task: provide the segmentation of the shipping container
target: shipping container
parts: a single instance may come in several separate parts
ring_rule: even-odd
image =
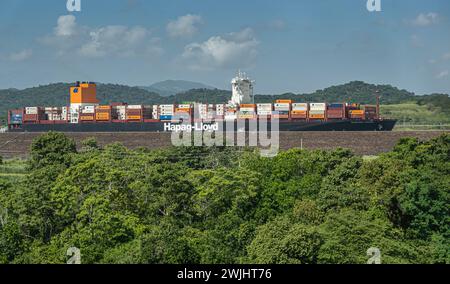
[[[324,119],[325,117],[325,115],[323,114],[311,114],[310,112],[309,117],[311,119]]]
[[[187,108],[176,108],[175,111],[177,114],[178,112],[185,113],[190,113],[191,111],[191,109]]]
[[[159,119],[162,121],[170,121],[172,120],[172,116],[170,115],[160,115]]]
[[[312,110],[321,110],[325,111],[326,109],[326,104],[324,103],[311,103],[309,104],[309,108],[312,112]]]
[[[307,111],[308,109],[308,104],[306,103],[296,103],[292,104],[292,110],[295,111]]]
[[[140,110],[142,109],[142,105],[128,105],[127,108],[129,110],[133,109]]]
[[[329,108],[327,111],[327,118],[332,119],[342,119],[345,115],[344,109],[342,107],[340,108]]]
[[[111,119],[111,115],[108,113],[96,113],[96,120],[107,121]]]
[[[343,108],[344,106],[344,104],[342,103],[332,103],[328,105],[328,108],[331,109]]]
[[[254,104],[241,104],[240,106],[241,110],[243,108],[248,108],[255,109],[256,107],[256,105]]]
[[[281,100],[276,100],[276,103],[279,104],[291,104],[292,102],[292,100],[284,99],[279,99]]]
[[[140,115],[128,115],[127,118],[127,120],[141,120],[142,118],[142,116]]]
[[[80,114],[79,120],[82,121],[93,121],[94,119],[94,115],[92,115],[82,114],[81,116]]]
[[[97,106],[96,108],[97,112],[99,110],[111,110],[111,106],[107,105],[103,105],[105,106]]]

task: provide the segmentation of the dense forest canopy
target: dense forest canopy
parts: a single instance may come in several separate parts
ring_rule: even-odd
[[[432,107],[441,109],[450,115],[450,97],[445,94],[435,94],[428,96],[416,96],[412,93],[389,85],[379,85],[369,84],[359,81],[354,81],[349,83],[320,90],[310,94],[296,94],[290,93],[275,95],[255,95],[256,103],[263,103],[274,102],[277,98],[292,99],[297,102],[355,102],[363,104],[376,104],[376,91],[380,92],[381,104],[393,104],[407,102],[415,102]],[[136,87],[111,84],[98,84],[98,98],[102,104],[108,104],[114,102],[126,102],[130,104],[145,104],[143,105],[190,102],[226,103],[231,97],[231,91],[215,89],[195,89],[172,96],[164,96]],[[72,84],[59,83],[20,90],[14,89],[0,90],[0,119],[6,122],[6,110],[29,106],[61,106],[69,104],[69,88]]]
[[[294,149],[280,153],[274,158],[262,158],[256,149],[223,147],[218,148],[184,147],[159,150],[138,149],[130,150],[117,143],[100,148],[94,139],[84,140],[82,150],[77,150],[74,142],[62,134],[49,132],[33,141],[28,165],[29,173],[24,180],[15,182],[0,180],[0,263],[65,263],[67,249],[74,246],[81,250],[82,263],[343,263],[367,263],[366,249],[374,247],[380,248],[382,263],[450,263],[450,135],[446,134],[424,143],[414,139],[402,139],[393,150],[374,159],[364,159],[342,148],[331,151]]]

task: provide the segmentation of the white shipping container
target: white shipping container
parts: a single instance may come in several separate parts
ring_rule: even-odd
[[[274,107],[277,108],[289,108],[290,106],[290,104],[288,103],[278,103],[274,104]]]
[[[257,114],[260,115],[271,115],[272,113],[272,111],[270,110],[258,110]]]
[[[178,108],[183,109],[190,109],[191,107],[191,105],[187,104],[181,104],[183,105],[178,105]]]
[[[38,112],[38,108],[36,107],[29,107],[25,108],[25,113],[28,114],[37,114]]]
[[[278,108],[274,108],[274,111],[290,111],[290,109],[289,108],[279,107]]]
[[[326,108],[326,104],[324,103],[310,103],[310,110],[325,110]]]
[[[249,108],[243,107],[245,108],[240,108],[240,111],[247,112],[255,112],[255,109],[253,108]]]
[[[312,114],[323,114],[326,112],[323,110],[310,110],[309,113]]]
[[[235,120],[237,119],[237,115],[235,114],[226,114],[224,118],[226,120]]]
[[[305,111],[307,111],[308,107],[308,104],[306,103],[293,103],[292,106],[292,110]]]
[[[142,109],[142,105],[128,105],[128,107],[126,108],[131,109]]]

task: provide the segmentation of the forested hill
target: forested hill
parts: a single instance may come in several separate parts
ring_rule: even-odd
[[[290,99],[299,102],[356,102],[364,104],[376,104],[376,99],[375,92],[378,90],[381,97],[381,104],[392,104],[413,101],[423,104],[432,104],[441,107],[443,110],[450,109],[450,99],[448,95],[436,94],[428,96],[417,96],[413,93],[405,90],[401,90],[390,85],[376,85],[358,81],[354,81],[346,84],[331,87],[308,94],[296,94],[290,93],[274,95],[256,95],[256,102],[260,103],[265,102],[272,102],[279,98]],[[231,91],[212,89],[195,89],[172,96],[164,97],[154,92],[147,91],[140,88],[113,84],[98,84],[98,97],[102,104],[114,102],[126,102],[132,104],[150,104],[179,103],[189,101],[193,101],[213,103],[223,103],[228,101],[231,96]],[[21,90],[13,89],[0,90],[0,116],[1,120],[5,120],[7,110],[27,106],[60,106],[67,105],[69,101],[69,88],[72,84],[62,83],[58,83]]]

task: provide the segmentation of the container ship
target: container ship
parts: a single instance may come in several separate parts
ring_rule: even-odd
[[[232,88],[232,97],[228,103],[218,104],[193,103],[150,105],[132,105],[124,103],[112,103],[108,105],[100,105],[96,95],[96,84],[91,82],[77,82],[69,89],[70,105],[59,107],[27,107],[8,111],[8,132],[45,132],[49,131],[70,132],[157,132],[222,130],[227,131],[244,131],[261,130],[261,121],[269,122],[264,126],[264,130],[273,130],[275,121],[277,130],[282,131],[390,131],[394,128],[396,121],[381,118],[379,112],[379,105],[363,105],[352,103],[330,103],[322,102],[300,103],[289,100],[280,99],[272,103],[254,103],[253,87],[255,83],[246,74],[239,72],[231,82]]]

